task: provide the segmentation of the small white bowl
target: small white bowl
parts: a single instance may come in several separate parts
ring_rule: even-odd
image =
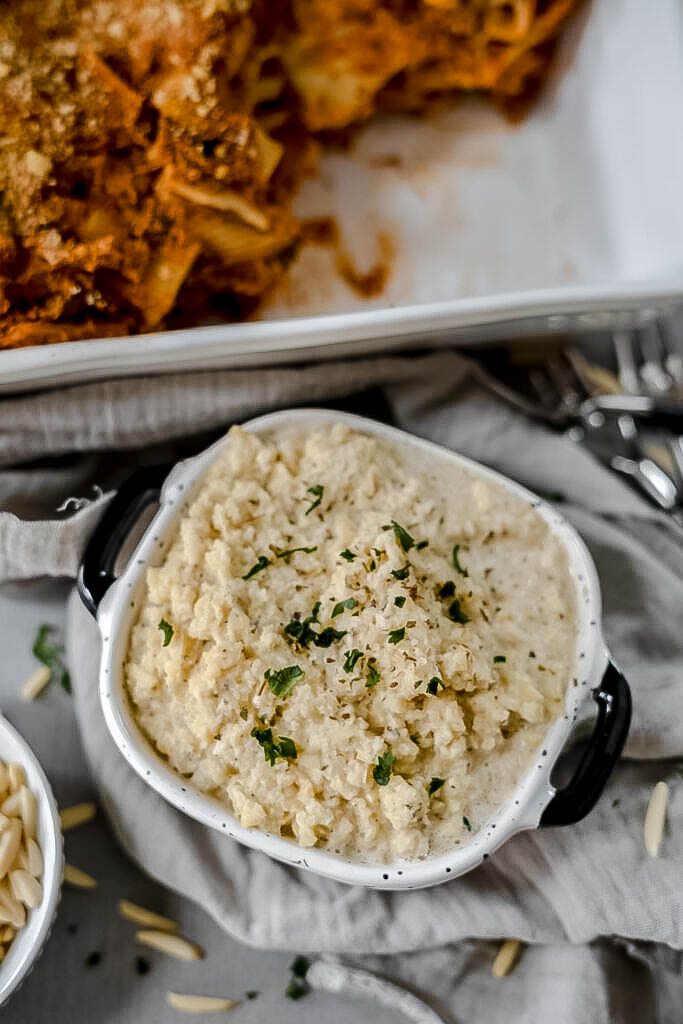
[[[42,903],[27,913],[26,925],[18,930],[5,958],[0,964],[0,1008],[29,973],[43,948],[51,929],[60,897],[63,862],[63,843],[58,809],[48,780],[38,760],[28,744],[7,720],[0,715],[0,758],[6,763],[18,763],[24,768],[28,786],[36,797],[38,812],[38,841],[42,852],[44,867],[41,883],[43,890]]]
[[[342,422],[362,432],[397,443],[414,458],[446,473],[455,465],[465,467],[517,495],[535,509],[564,548],[577,599],[576,682],[567,688],[563,715],[550,725],[536,758],[491,820],[466,842],[449,851],[420,860],[369,864],[352,861],[322,849],[308,849],[278,835],[243,827],[224,805],[193,787],[162,759],[136,725],[123,679],[129,634],[142,602],[146,567],[161,564],[176,531],[177,525],[206,469],[230,440],[228,435],[199,455],[175,466],[140,471],[120,490],[92,536],[79,573],[79,590],[86,605],[96,617],[101,634],[100,697],[106,724],[120,752],[140,777],[167,801],[201,823],[284,862],[342,882],[382,889],[415,889],[444,882],[474,868],[516,832],[548,825],[572,824],[586,814],[595,803],[621,751],[630,721],[630,695],[627,683],[611,661],[602,636],[600,588],[596,571],[583,541],[556,509],[513,481],[450,450],[375,421],[342,412],[317,409],[299,409],[273,413],[242,424],[245,430],[270,438]],[[579,715],[592,700],[598,704],[598,715],[592,741],[570,784],[558,792],[551,781],[551,773]],[[131,537],[143,511],[155,500],[161,504],[131,555]],[[131,556],[119,576],[115,573],[124,553]]]

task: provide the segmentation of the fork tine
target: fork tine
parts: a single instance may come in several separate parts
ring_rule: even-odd
[[[628,394],[638,394],[640,386],[639,376],[633,354],[632,337],[630,332],[623,330],[613,332],[612,339],[617,363],[619,380],[624,392]]]
[[[655,322],[637,333],[636,338],[640,347],[641,357],[641,363],[639,373],[641,384],[647,392],[654,394],[668,392],[673,384],[672,378],[664,368],[664,361],[665,351],[659,325]]]
[[[683,391],[683,334],[680,329],[676,332],[671,319],[658,321],[660,337],[665,354],[664,359],[664,365],[674,382],[679,393]]]

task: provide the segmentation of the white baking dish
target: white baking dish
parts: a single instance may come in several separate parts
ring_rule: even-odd
[[[322,850],[302,848],[279,836],[242,827],[223,805],[195,789],[160,757],[139,730],[132,715],[122,676],[130,630],[137,615],[146,565],[160,564],[197,482],[229,438],[225,437],[200,455],[177,465],[166,477],[169,467],[140,471],[117,496],[90,541],[79,576],[80,593],[97,618],[102,638],[99,687],[106,724],[119,750],[139,776],[169,802],[193,818],[279,860],[343,882],[390,889],[416,888],[436,884],[472,869],[515,833],[543,825],[568,824],[586,815],[596,801],[623,746],[630,720],[630,697],[627,683],[611,662],[601,633],[599,584],[591,558],[576,532],[554,509],[523,488],[496,473],[446,449],[387,426],[349,414],[311,409],[279,412],[250,421],[244,428],[264,436],[294,429],[305,431],[327,423],[343,421],[361,431],[391,440],[446,474],[454,464],[463,464],[502,485],[534,505],[565,548],[577,594],[578,620],[576,656],[577,685],[568,685],[564,715],[549,728],[535,763],[524,775],[503,807],[466,843],[446,853],[423,860],[370,865],[353,862]],[[580,712],[591,702],[591,694],[598,704],[598,722],[590,745],[570,785],[558,793],[551,782],[551,772]],[[119,577],[114,581],[114,567],[131,528],[142,510],[156,499],[160,507]]]
[[[538,104],[522,124],[513,126],[478,100],[459,101],[452,109],[422,117],[377,118],[361,131],[350,152],[325,152],[318,175],[304,184],[294,207],[301,217],[335,215],[354,263],[363,271],[377,261],[379,235],[391,238],[390,276],[381,295],[363,301],[339,278],[330,250],[305,246],[256,323],[222,325],[140,337],[49,345],[0,353],[0,391],[15,391],[108,377],[338,357],[399,347],[486,341],[503,336],[552,333],[634,325],[683,302],[683,210],[678,191],[683,175],[683,133],[671,128],[679,122],[679,98],[683,93],[683,10],[678,0],[644,4],[639,0],[596,0],[585,5],[562,39],[558,64]]]

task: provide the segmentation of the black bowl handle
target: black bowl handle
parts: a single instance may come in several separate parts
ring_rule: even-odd
[[[631,719],[631,695],[627,680],[611,660],[600,684],[591,694],[598,705],[598,714],[593,734],[573,777],[567,786],[555,794],[543,812],[540,823],[543,827],[573,824],[584,818],[596,804],[621,753],[628,733]]]
[[[93,616],[97,615],[99,605],[106,592],[115,580],[114,569],[117,557],[126,538],[144,510],[151,504],[158,501],[162,486],[171,468],[168,463],[144,468],[137,471],[122,484],[98,523],[87,545],[79,570],[77,584],[79,593],[84,603]]]

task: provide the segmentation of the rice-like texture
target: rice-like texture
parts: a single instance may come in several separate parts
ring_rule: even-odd
[[[194,494],[161,566],[147,569],[140,615],[131,632],[125,675],[136,718],[148,737],[179,773],[226,805],[243,824],[367,862],[420,858],[465,842],[505,799],[533,759],[551,721],[562,713],[566,688],[574,672],[576,644],[575,590],[562,546],[533,507],[479,473],[455,466],[433,470],[409,449],[338,425],[266,441],[236,427]]]

